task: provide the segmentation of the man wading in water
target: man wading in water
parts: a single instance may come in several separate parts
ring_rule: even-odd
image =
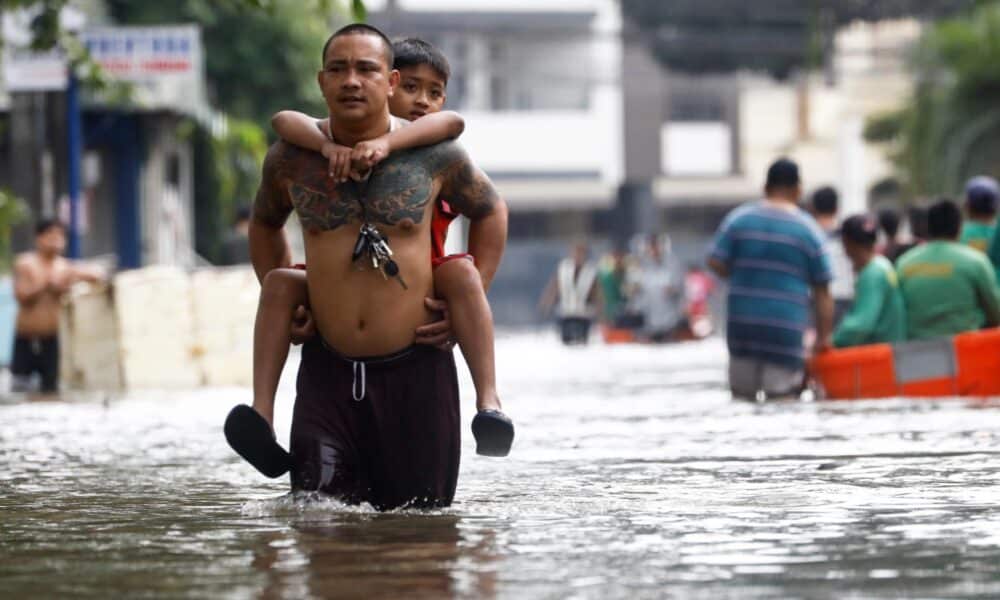
[[[290,250],[282,228],[290,212],[295,209],[304,229],[309,301],[319,334],[303,346],[291,432],[292,489],[320,491],[353,503],[368,502],[378,509],[445,506],[451,503],[457,482],[460,447],[459,398],[453,354],[428,346],[413,346],[416,328],[436,320],[423,301],[433,295],[429,229],[434,202],[439,194],[447,198],[453,209],[471,219],[469,246],[486,286],[498,266],[504,243],[507,210],[490,182],[454,141],[392,154],[364,178],[337,184],[328,176],[328,162],[322,156],[279,141],[268,151],[250,230],[251,259],[261,280],[271,269],[290,266]],[[390,116],[387,100],[398,77],[392,65],[392,45],[378,29],[356,24],[336,32],[328,41],[319,83],[331,115],[331,134],[336,143],[350,147],[404,124]]]
[[[101,280],[101,273],[62,257],[66,244],[66,232],[62,223],[54,219],[45,219],[36,224],[35,250],[18,256],[14,265],[15,296],[19,306],[16,323],[16,332],[11,370],[15,378],[14,387],[19,390],[29,390],[32,375],[36,373],[40,376],[40,391],[45,394],[58,391],[59,363],[59,315],[62,298],[77,281],[95,282]]]

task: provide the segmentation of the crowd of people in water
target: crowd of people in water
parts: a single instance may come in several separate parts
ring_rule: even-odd
[[[606,342],[631,342],[661,343],[706,337],[713,332],[709,302],[716,283],[704,268],[694,262],[684,269],[672,250],[671,238],[665,234],[635,235],[630,244],[617,246],[597,260],[591,260],[588,246],[583,243],[575,244],[569,256],[561,261],[543,293],[539,306],[543,314],[556,312],[562,341],[568,345],[588,343],[592,324],[596,321]]]
[[[1000,325],[1000,235],[996,235],[1000,185],[990,176],[976,176],[966,183],[961,203],[948,198],[913,203],[904,210],[891,205],[841,219],[838,192],[831,186],[820,187],[804,199],[798,165],[789,159],[778,159],[768,169],[763,200],[748,202],[730,212],[716,231],[706,262],[717,277],[728,281],[726,320],[730,387],[737,397],[797,395],[807,383],[807,357],[833,348],[938,338]],[[558,266],[541,299],[540,308],[547,313],[556,308],[561,338],[566,344],[587,343],[592,322],[598,322],[605,341],[667,342],[701,338],[713,331],[709,301],[717,281],[697,264],[690,264],[683,274],[666,235],[637,236],[628,247],[617,247],[596,262],[589,260],[587,246],[579,243]]]
[[[781,158],[768,169],[764,200],[744,204],[728,215],[717,231],[708,259],[712,271],[728,280],[727,323],[730,386],[735,396],[752,398],[761,392],[769,396],[794,396],[804,387],[806,357],[832,348],[944,337],[1000,325],[1000,291],[997,284],[997,270],[1000,266],[1000,240],[995,232],[1000,189],[994,179],[982,176],[969,179],[964,191],[964,209],[952,199],[941,197],[928,205],[917,203],[908,209],[908,238],[901,238],[899,211],[884,207],[877,212],[851,215],[839,222],[837,192],[828,186],[813,192],[805,209],[800,206],[802,188],[797,164]]]

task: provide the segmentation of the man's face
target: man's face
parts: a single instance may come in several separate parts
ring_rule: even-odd
[[[865,266],[864,261],[868,254],[868,249],[864,246],[846,238],[842,238],[842,241],[844,252],[852,264],[853,270],[858,271]]]
[[[400,81],[389,101],[390,110],[393,115],[413,121],[427,114],[441,111],[446,101],[446,82],[442,76],[428,64],[422,64],[399,69]]]
[[[52,255],[62,255],[65,249],[66,243],[66,238],[64,230],[58,226],[53,226],[40,233],[36,238],[36,249],[41,253]]]
[[[318,81],[332,118],[336,121],[347,122],[363,121],[379,114],[385,109],[387,99],[392,95],[394,86],[398,81],[398,72],[390,70],[386,60],[384,43],[378,36],[364,34],[349,34],[335,38],[330,44],[325,55],[323,68],[318,75]]]

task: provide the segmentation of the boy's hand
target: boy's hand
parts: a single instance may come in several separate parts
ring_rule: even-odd
[[[433,298],[425,298],[425,306],[431,311],[441,314],[440,320],[421,326],[416,329],[415,343],[433,346],[443,350],[451,350],[456,343],[452,340],[452,331],[448,306],[445,301]]]
[[[301,304],[297,307],[293,316],[290,331],[290,336],[292,344],[299,345],[312,338],[316,333],[316,327],[310,310]]]
[[[351,171],[352,154],[353,152],[351,148],[335,144],[331,142],[326,142],[322,148],[322,155],[329,160],[328,175],[337,183],[343,183],[347,180]]]
[[[359,143],[354,147],[351,157],[354,169],[358,172],[364,172],[370,169],[383,160],[390,154],[390,146],[386,136],[382,136],[373,140],[364,141]]]

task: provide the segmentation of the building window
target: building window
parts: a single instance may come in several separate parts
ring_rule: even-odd
[[[707,93],[676,92],[669,96],[669,120],[680,122],[710,122],[726,120],[725,104],[723,98],[719,94]]]
[[[458,110],[523,111],[546,110],[586,110],[590,107],[591,77],[590,69],[592,45],[588,36],[580,35],[539,38],[531,36],[501,33],[477,33],[461,34],[449,33],[428,40],[442,49],[451,64],[452,75],[448,85],[448,107]]]

